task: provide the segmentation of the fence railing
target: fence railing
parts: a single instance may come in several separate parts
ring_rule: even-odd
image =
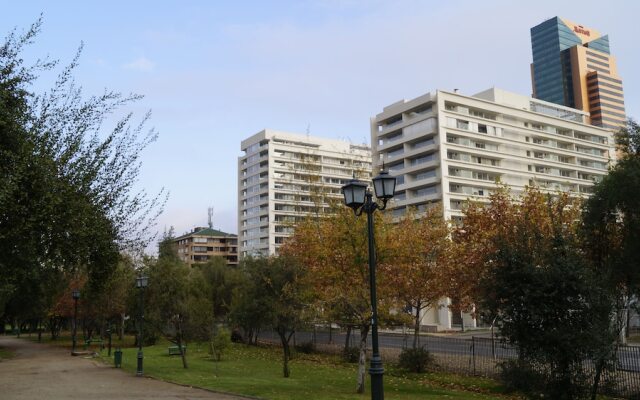
[[[518,356],[517,348],[498,339],[482,337],[456,338],[426,335],[421,335],[418,343],[430,352],[439,368],[445,371],[468,375],[495,377],[500,374],[500,364],[508,360],[515,360]],[[617,348],[617,361],[613,367],[604,371],[601,378],[601,391],[617,396],[630,397],[640,394],[640,347],[623,345]],[[330,332],[325,329],[306,332],[296,332],[292,344],[313,343],[319,349],[338,351],[344,347],[346,339],[345,331],[336,331]],[[413,342],[413,335],[381,332],[379,336],[381,351],[387,351],[383,356],[394,358],[405,348],[410,347]],[[280,343],[275,332],[261,332],[260,340],[276,344]],[[360,335],[356,329],[349,337],[349,347],[358,347]],[[593,376],[595,369],[594,363],[589,361],[585,365],[586,372]]]

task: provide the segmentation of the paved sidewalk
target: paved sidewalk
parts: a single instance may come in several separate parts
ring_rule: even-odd
[[[15,354],[14,358],[0,362],[0,398],[4,400],[63,399],[103,400],[132,399],[175,400],[180,399],[237,400],[244,398],[176,385],[147,378],[140,378],[92,359],[73,357],[64,349],[12,337],[0,337],[0,346],[11,349]]]

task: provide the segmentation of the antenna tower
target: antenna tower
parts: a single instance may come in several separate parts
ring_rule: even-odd
[[[214,209],[213,207],[209,207],[208,210],[208,225],[211,230],[213,227],[213,215]]]

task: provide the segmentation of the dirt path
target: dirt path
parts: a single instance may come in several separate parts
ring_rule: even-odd
[[[204,390],[180,386],[147,378],[139,378],[121,370],[110,367],[97,361],[80,357],[73,357],[64,349],[12,337],[0,337],[0,346],[11,349],[15,354],[14,358],[0,362],[0,398],[4,400],[65,399],[101,400],[128,399],[146,399],[163,400],[186,399],[228,400],[238,400],[244,398],[209,392]]]

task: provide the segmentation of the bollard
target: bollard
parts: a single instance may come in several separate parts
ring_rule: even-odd
[[[122,352],[120,348],[118,347],[117,347],[114,353],[114,363],[116,368],[121,368],[122,358]]]

